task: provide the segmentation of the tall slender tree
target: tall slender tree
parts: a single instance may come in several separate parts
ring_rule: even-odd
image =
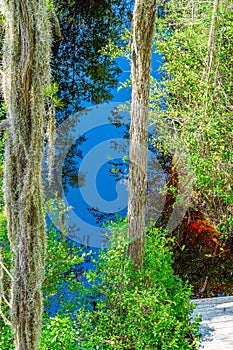
[[[129,171],[128,202],[128,214],[129,226],[128,237],[130,241],[128,248],[128,254],[133,261],[136,269],[142,267],[145,241],[145,221],[146,199],[147,175],[148,141],[148,110],[150,90],[150,78],[152,45],[152,40],[154,31],[156,11],[156,0],[136,0],[133,16],[131,42],[132,64],[131,68],[132,82],[131,122],[130,127],[130,145],[129,156],[130,160]]]
[[[5,36],[3,52],[3,92],[9,120],[9,125],[5,147],[5,198],[9,240],[11,245],[12,255],[11,317],[12,328],[14,332],[15,346],[16,350],[38,350],[41,330],[41,323],[43,307],[41,287],[44,278],[46,242],[45,237],[45,224],[42,206],[43,201],[41,175],[41,164],[43,152],[45,122],[46,118],[45,101],[45,87],[49,86],[50,82],[51,33],[46,0],[0,0],[1,9],[5,18]]]

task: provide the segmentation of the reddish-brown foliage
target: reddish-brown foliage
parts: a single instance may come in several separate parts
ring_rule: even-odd
[[[193,251],[197,254],[201,253],[206,254],[210,254],[214,256],[218,255],[225,250],[220,238],[220,235],[216,228],[212,225],[203,212],[198,208],[192,207],[188,209],[186,214],[178,228],[175,231],[177,239],[177,243],[181,246],[185,246],[185,249],[189,251]],[[173,205],[175,204],[179,183],[179,175],[173,162],[168,168],[167,187],[166,199],[164,208],[163,217],[165,222],[169,219],[169,215],[170,215],[173,209]]]
[[[196,250],[194,251],[201,252],[211,254],[215,256],[219,254],[223,251],[223,246],[220,237],[219,232],[212,226],[208,220],[204,219],[200,219],[192,220],[188,222],[188,218],[186,216],[183,221],[183,228],[182,237],[179,243],[183,245],[183,244],[189,249]],[[195,213],[198,214],[198,212]],[[202,217],[202,212],[201,215]]]
[[[181,223],[172,233],[175,238],[174,256],[173,254],[174,262],[173,266],[175,273],[185,280],[187,280],[194,286],[193,295],[197,297],[208,297],[220,295],[227,293],[232,294],[233,289],[232,274],[232,255],[221,240],[220,235],[218,231],[204,213],[202,203],[197,206],[193,205],[187,211]],[[161,223],[165,228],[173,209],[176,200],[176,196],[178,189],[179,181],[183,181],[182,180],[173,164],[167,170],[167,190],[165,206],[162,216]]]

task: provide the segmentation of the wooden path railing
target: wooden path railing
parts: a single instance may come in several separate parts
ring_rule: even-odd
[[[200,349],[203,350],[233,350],[233,296],[226,297],[211,298],[201,299],[196,299],[191,301],[198,304],[197,305],[192,316],[195,317],[196,314],[199,313],[202,319],[200,330],[202,334]]]

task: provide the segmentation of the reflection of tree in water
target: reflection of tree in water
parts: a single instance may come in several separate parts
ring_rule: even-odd
[[[95,0],[84,0],[74,1],[70,0],[62,1],[55,0],[55,5],[59,20],[62,34],[62,39],[58,54],[53,63],[54,73],[54,80],[59,83],[59,95],[63,100],[65,104],[65,110],[58,112],[57,115],[58,120],[62,120],[72,112],[80,110],[83,100],[93,104],[97,104],[111,99],[111,89],[115,87],[118,81],[117,77],[120,71],[117,65],[109,56],[101,54],[101,50],[109,44],[109,38],[114,43],[120,42],[120,34],[123,28],[129,26],[133,5],[133,1],[107,0],[93,1]]]
[[[115,44],[120,42],[120,35],[123,29],[130,26],[131,17],[133,4],[133,0],[102,0],[98,1],[88,0],[81,0],[77,1],[67,0],[62,2],[55,0],[56,12],[58,16],[62,35],[62,39],[58,53],[53,62],[53,73],[54,79],[59,85],[58,97],[62,98],[65,108],[56,112],[57,122],[61,122],[72,113],[80,110],[84,101],[96,104],[112,99],[111,91],[118,82],[117,77],[120,71],[116,63],[108,56],[101,54],[101,50],[108,45],[110,39]],[[65,163],[62,171],[63,186],[65,191],[71,186],[80,186],[84,180],[78,170],[82,154],[80,148],[86,137],[81,137],[73,145],[67,155]]]
[[[128,162],[125,161],[120,159],[116,159],[114,160],[110,160],[109,163],[110,167],[108,176],[114,177],[115,185],[119,182],[126,186],[127,186],[128,176]],[[96,221],[96,225],[102,226],[111,220],[115,220],[116,219],[116,215],[125,217],[127,212],[127,206],[126,208],[117,213],[113,212],[106,213],[102,212],[96,208],[87,208],[88,212],[92,214]],[[110,189],[111,192],[114,189]],[[121,144],[120,147],[121,149]]]
[[[148,225],[157,221],[160,223],[166,199],[166,193],[161,192],[166,184],[166,180],[171,162],[171,155],[166,155],[160,152],[157,147],[150,142],[151,137],[155,137],[154,133],[149,135],[149,140],[148,147],[150,154],[148,161],[148,180],[147,203],[146,221]],[[108,175],[114,177],[116,183],[121,182],[127,185],[128,177],[128,161],[125,159],[109,160],[111,167]],[[98,210],[98,208],[88,208],[88,210],[95,218],[98,225],[102,226],[107,222],[115,219],[116,213],[104,213]],[[128,150],[123,148],[124,147],[121,142],[115,142],[113,147],[125,152],[126,156],[128,155]],[[127,140],[129,137],[129,129],[125,124],[122,133]],[[122,127],[121,119],[120,115],[116,115],[118,122],[117,124],[112,121],[117,127]],[[116,214],[120,216],[126,216],[127,208],[124,210]]]
[[[117,78],[120,71],[115,62],[108,56],[101,54],[101,50],[109,45],[109,39],[115,44],[120,42],[120,35],[123,28],[130,27],[131,16],[134,1],[118,0],[83,0],[75,1],[67,0],[62,2],[55,0],[56,11],[59,19],[62,35],[62,41],[59,49],[58,54],[53,63],[54,71],[54,79],[59,85],[59,97],[62,98],[65,104],[65,108],[57,113],[57,118],[58,122],[62,121],[72,113],[79,110],[83,107],[83,103],[88,102],[92,104],[97,104],[111,99],[111,91],[116,85],[118,81]],[[85,136],[76,141],[68,153],[62,170],[63,178],[63,187],[66,192],[69,186],[74,187],[81,187],[85,179],[79,172],[79,166],[83,156],[81,146],[86,139]],[[125,162],[110,160],[111,168],[109,176],[113,176],[116,182],[124,180],[127,181],[127,174],[125,174]],[[101,213],[95,208],[88,208],[95,218],[98,225],[105,223],[106,221],[114,218],[115,213]],[[128,127],[122,128],[121,116],[119,112],[113,112],[112,119],[112,123],[117,128],[122,129],[122,138],[128,138]],[[156,172],[148,178],[149,187],[155,194],[154,198],[155,206],[157,201],[156,192],[157,184],[161,179],[156,178]],[[158,159],[162,166],[165,162],[163,157],[158,154]],[[152,170],[150,174],[153,174],[154,162],[148,165]],[[124,146],[120,143],[112,146],[121,148]]]
[[[85,142],[87,140],[85,136],[84,135],[80,137],[74,142],[74,143],[67,154],[64,165],[62,169],[62,182],[64,191],[67,192],[68,190],[68,186],[74,187],[78,188],[83,186],[84,181],[84,177],[79,171],[79,166],[80,162],[83,158],[83,153],[80,147],[84,141]]]
[[[88,134],[86,134],[79,137],[72,145],[72,146],[67,153],[62,169],[62,177],[63,189],[66,194],[69,190],[69,187],[78,188],[83,187],[85,180],[85,174],[81,173],[79,169],[82,159],[86,156],[83,153],[82,147],[90,141]],[[120,141],[110,140],[111,149],[116,151],[120,154],[127,155],[128,150],[125,145],[121,140],[129,138],[129,123],[125,121],[126,117],[113,108],[110,112],[108,126],[112,124],[112,130],[116,130],[116,137],[119,137],[119,131],[116,129],[120,129]],[[87,110],[79,113],[79,118],[69,118],[68,130],[64,129],[64,132],[62,132],[62,140],[59,139],[59,150],[58,154],[65,154],[62,146],[64,143],[64,149],[69,141],[69,135],[76,127],[78,130],[78,124],[80,120],[86,116]],[[113,160],[109,160],[111,167],[110,174],[113,176],[117,175],[116,181],[119,181],[119,175],[121,171],[121,166],[118,161],[117,167]],[[106,131],[106,129],[100,131],[96,130],[95,139],[99,142],[100,132]],[[118,174],[114,172],[114,170],[117,170]],[[127,120],[128,122],[129,117],[128,115]],[[91,111],[91,107],[89,110]]]
[[[98,209],[94,208],[87,208],[88,212],[92,214],[96,221],[96,224],[99,226],[103,226],[103,225],[108,223],[106,222],[113,220],[113,222],[116,218],[116,213],[104,213],[99,211]]]

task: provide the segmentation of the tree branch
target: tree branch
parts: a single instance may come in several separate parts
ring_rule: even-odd
[[[1,260],[1,256],[0,258],[0,264],[1,268],[5,270],[5,271],[11,279],[12,281],[13,279],[13,277],[4,264]]]

